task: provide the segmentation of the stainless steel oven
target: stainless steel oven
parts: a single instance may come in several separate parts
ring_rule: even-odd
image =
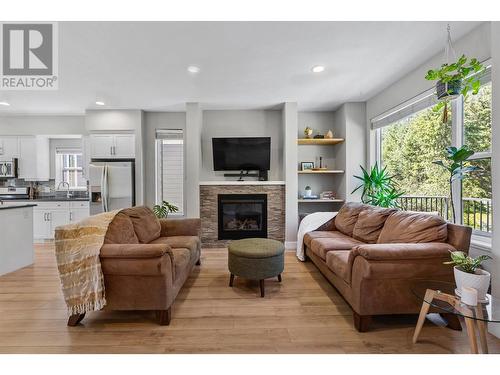
[[[18,176],[18,160],[14,158],[15,159],[4,160],[0,160],[0,178],[17,178]]]

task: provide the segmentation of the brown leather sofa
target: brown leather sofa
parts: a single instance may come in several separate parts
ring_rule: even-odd
[[[372,315],[401,314],[411,314],[420,312],[421,302],[411,293],[411,284],[418,280],[432,280],[453,281],[453,267],[442,263],[450,258],[449,252],[457,249],[468,253],[472,228],[448,223],[438,216],[424,213],[408,212],[371,206],[359,203],[346,203],[334,219],[317,230],[304,235],[304,243],[306,258],[311,260],[325,277],[331,282],[353,309],[355,327],[359,332],[367,331]]]
[[[158,220],[152,211],[146,207],[133,207],[122,211],[114,218],[109,227],[100,254],[101,265],[104,276],[106,298],[107,302],[106,309],[115,310],[154,310],[161,325],[168,325],[171,317],[171,306],[179,291],[196,265],[200,265],[200,219],[164,219]]]

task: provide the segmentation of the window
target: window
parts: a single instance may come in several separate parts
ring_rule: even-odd
[[[184,136],[182,130],[156,130],[156,200],[158,204],[163,201],[167,201],[179,208],[178,215],[183,215],[184,211]]]
[[[83,156],[81,150],[57,149],[56,152],[55,169],[56,167],[55,184],[56,188],[63,190],[67,189],[65,183],[69,184],[69,190],[83,190],[87,188],[87,184],[86,180],[83,176]]]
[[[444,158],[444,148],[450,145],[460,146],[467,143],[476,153],[471,159],[471,164],[482,167],[482,171],[467,179],[457,182],[454,188],[454,204],[457,211],[457,216],[462,218],[462,223],[473,228],[475,234],[490,235],[492,230],[491,137],[491,83],[488,68],[481,79],[482,85],[477,95],[469,95],[465,101],[462,96],[453,101],[448,113],[448,123],[441,124],[442,111],[436,112],[433,109],[436,102],[433,94],[425,93],[419,98],[387,115],[372,121],[372,128],[376,129],[377,145],[377,159],[391,174],[396,175],[400,188],[405,194],[400,201],[403,209],[423,211],[437,211],[446,219],[451,219],[451,208],[448,196],[449,189],[447,172],[432,163],[432,161]]]
[[[491,82],[483,84],[478,94],[474,96],[469,95],[463,103],[463,131],[464,143],[470,146],[477,153],[470,159],[473,159],[471,164],[482,168],[482,172],[475,174],[474,178],[466,179],[462,181],[462,209],[463,223],[482,233],[490,233],[492,220],[492,205],[491,201],[492,195],[491,164],[491,125],[492,91]]]

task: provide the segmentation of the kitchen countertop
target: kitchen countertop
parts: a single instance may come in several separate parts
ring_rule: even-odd
[[[12,203],[6,203],[4,204],[0,204],[0,210],[9,209],[23,208],[30,207],[35,207],[36,205],[37,204],[25,203],[18,203],[20,204]]]
[[[35,202],[40,201],[38,202],[49,201],[59,202],[72,201],[87,201],[90,199],[87,197],[71,197],[69,198],[65,197],[47,196],[43,196],[32,200],[30,200],[26,198],[3,198],[5,199],[0,198],[0,200],[2,200],[5,202],[11,202],[20,201],[27,202],[25,201]]]

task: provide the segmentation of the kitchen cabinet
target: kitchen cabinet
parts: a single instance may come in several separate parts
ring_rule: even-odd
[[[15,136],[0,136],[0,160],[8,160],[14,158],[19,158],[19,138]]]
[[[127,134],[90,134],[90,150],[91,158],[96,159],[125,159],[135,158],[135,134]]]
[[[49,138],[44,136],[28,136],[24,137],[19,137],[19,148],[20,152],[19,159],[19,178],[31,181],[48,181],[50,178],[50,147]]]
[[[85,201],[73,201],[67,202],[63,201],[59,202],[45,202],[35,201],[31,203],[34,203],[38,205],[34,209],[33,219],[34,229],[34,239],[37,240],[53,239],[55,234],[56,227],[80,221],[89,216],[89,202]]]

